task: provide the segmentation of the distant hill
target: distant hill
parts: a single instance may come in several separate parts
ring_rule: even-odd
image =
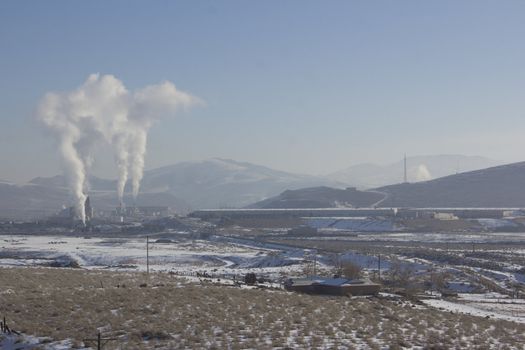
[[[325,185],[332,186],[343,186],[336,181],[319,177],[289,173],[254,164],[225,159],[216,158],[200,162],[185,162],[152,170],[146,172],[142,184],[143,191],[150,192],[167,192],[175,195],[185,200],[194,208],[215,208],[242,207],[257,201],[274,196],[287,189],[296,189],[306,187]]]
[[[428,156],[419,156],[407,157],[407,175],[409,182],[413,182],[426,181],[458,173],[481,169],[499,165],[499,162],[483,157],[475,156],[453,155],[432,155]],[[404,168],[403,159],[394,163],[386,165],[380,165],[368,163],[355,165],[343,170],[327,175],[330,179],[350,185],[365,189],[379,187],[403,182]]]
[[[199,162],[185,162],[150,170],[145,172],[137,205],[167,205],[183,213],[191,209],[212,208],[239,208],[255,203],[253,207],[269,208],[350,206],[363,207],[377,203],[381,206],[438,206],[445,207],[470,206],[474,207],[493,206],[525,206],[525,163],[518,163],[448,176],[433,180],[416,183],[384,186],[377,186],[376,192],[342,188],[347,187],[335,179],[288,173],[249,163],[223,159],[212,159]],[[62,175],[48,178],[36,178],[24,185],[0,182],[0,218],[41,218],[56,212],[64,206],[71,206],[72,200]],[[110,209],[117,206],[116,181],[94,177],[90,177],[90,195],[95,209]],[[380,167],[369,165],[361,168],[378,176],[382,175]],[[436,156],[427,170],[440,174],[438,170],[433,170],[441,156]],[[129,194],[130,189],[126,188],[125,202],[129,205],[133,204]],[[450,164],[451,160],[446,156],[443,164]],[[473,159],[471,167],[477,163]],[[479,159],[480,164],[487,160]],[[386,199],[381,201],[386,193]]]
[[[249,208],[303,208],[348,206],[363,207],[375,204],[380,207],[525,207],[525,162],[520,162],[452,175],[429,181],[392,185],[377,188],[372,191],[359,191],[351,188],[345,190],[325,187],[307,188],[291,191],[286,191],[278,196],[252,204]]]
[[[525,162],[519,162],[490,168],[453,175],[425,182],[402,184],[387,186],[376,189],[387,194],[387,198],[379,205],[383,207],[525,207]]]
[[[354,188],[340,189],[332,188],[331,187],[316,187],[283,191],[280,195],[252,204],[247,208],[267,209],[272,208],[318,208],[341,207],[368,207],[384,198],[384,194],[371,191],[359,191]]]
[[[63,206],[64,201],[67,197],[67,192],[56,188],[41,186],[30,184],[21,186],[13,184],[4,183],[0,183],[0,219],[7,218],[22,219],[36,217],[43,217],[51,214]]]
[[[57,175],[52,177],[38,177],[31,180],[30,184],[38,185],[48,187],[63,188],[67,188],[67,185],[65,177],[61,175]],[[103,179],[95,176],[89,176],[89,182],[90,188],[99,191],[115,191],[116,181],[114,180]]]
[[[151,170],[145,172],[137,205],[168,205],[177,210],[184,212],[190,209],[241,207],[260,200],[277,195],[284,190],[323,185],[340,186],[338,182],[328,179],[312,176],[288,173],[249,163],[223,159],[211,159],[199,162],[184,162]],[[44,217],[72,204],[64,176],[59,175],[52,177],[37,177],[25,185],[17,185],[0,183],[0,218],[13,218]],[[89,181],[89,192],[95,209],[111,209],[118,205],[116,195],[116,181],[90,176]],[[125,203],[132,204],[132,200],[129,195],[130,188],[126,187]]]

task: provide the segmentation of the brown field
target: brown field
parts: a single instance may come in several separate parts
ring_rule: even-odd
[[[165,274],[152,274],[99,271],[89,271],[77,269],[11,268],[0,268],[0,317],[5,315],[12,329],[39,337],[50,337],[47,341],[72,339],[74,347],[82,347],[82,339],[94,337],[99,329],[106,336],[119,338],[107,345],[105,349],[159,349],[197,348],[236,349],[247,348],[268,349],[272,348],[395,349],[414,347],[433,349],[474,348],[514,349],[523,347],[525,340],[525,325],[430,309],[405,301],[388,300],[383,298],[357,298],[302,295],[282,291],[216,286],[209,282],[193,283]]]

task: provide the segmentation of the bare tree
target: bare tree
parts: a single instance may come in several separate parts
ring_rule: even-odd
[[[392,283],[395,285],[406,287],[409,283],[412,275],[413,275],[413,268],[409,264],[403,263],[398,259],[394,259],[396,260],[392,260],[390,268],[390,275]]]
[[[350,279],[356,279],[360,278],[362,273],[362,268],[357,264],[349,261],[345,261],[347,262],[342,263],[342,275],[347,278]]]
[[[332,273],[334,277],[339,277],[343,275],[343,262],[340,255],[341,254],[335,253],[329,256],[329,258],[332,266],[333,266]]]
[[[443,272],[433,272],[431,275],[431,282],[433,287],[438,291],[440,291],[444,290],[447,285],[447,281],[448,277],[447,273]]]

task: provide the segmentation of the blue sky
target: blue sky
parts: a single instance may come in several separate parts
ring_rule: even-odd
[[[131,91],[167,79],[204,100],[207,104],[155,125],[150,132],[146,167],[151,168],[180,161],[221,157],[253,162],[289,171],[316,174],[328,173],[361,162],[387,163],[400,159],[403,154],[435,154],[452,153],[487,156],[503,161],[523,161],[525,118],[525,1],[101,1],[3,1],[0,7],[0,179],[20,181],[60,173],[60,163],[54,140],[34,118],[35,106],[45,92],[74,89],[92,73],[112,74],[122,80]],[[99,175],[114,178],[115,171],[111,157],[101,151],[93,171]]]

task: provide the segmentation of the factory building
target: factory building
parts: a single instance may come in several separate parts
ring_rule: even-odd
[[[116,208],[115,213],[116,216],[127,217],[163,217],[171,215],[172,211],[170,207],[166,206],[136,206],[126,207],[120,206]]]
[[[70,206],[61,210],[55,215],[49,218],[48,221],[53,223],[65,225],[69,225],[79,221],[80,219],[76,206]],[[94,217],[94,209],[91,203],[90,198],[88,195],[84,204],[84,211],[86,224],[92,221]]]
[[[504,213],[522,210],[519,208],[312,208],[282,209],[205,209],[192,212],[189,216],[211,221],[225,219],[233,220],[240,219],[271,219],[321,217],[358,217],[415,219],[416,218],[433,218],[436,213],[441,213],[437,216],[442,220],[445,216],[465,219],[480,218],[500,218],[504,217]]]

